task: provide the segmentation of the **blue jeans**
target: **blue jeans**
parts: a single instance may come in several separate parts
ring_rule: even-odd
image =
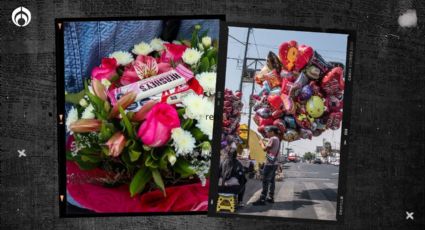
[[[270,198],[274,198],[275,182],[275,178],[277,167],[279,165],[265,165],[263,169],[263,186],[261,195],[260,199],[264,201],[268,194]]]

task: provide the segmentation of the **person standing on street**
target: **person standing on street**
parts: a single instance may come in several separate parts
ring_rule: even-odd
[[[271,127],[267,131],[266,135],[269,139],[267,145],[264,144],[262,140],[260,140],[260,144],[262,148],[266,151],[266,160],[263,171],[263,180],[262,182],[263,186],[261,195],[259,199],[252,204],[255,205],[265,205],[266,201],[274,204],[275,180],[276,170],[278,166],[277,160],[280,148],[280,140],[278,137],[278,132],[277,128]]]

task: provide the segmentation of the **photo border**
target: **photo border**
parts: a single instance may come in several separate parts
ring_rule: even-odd
[[[139,21],[160,20],[173,19],[180,20],[203,19],[215,19],[219,20],[218,62],[221,64],[224,52],[225,43],[221,39],[226,36],[222,34],[226,26],[225,22],[226,16],[218,13],[217,15],[184,15],[162,16],[148,16],[126,17],[106,17],[62,18],[55,18],[54,22],[55,30],[56,64],[56,87],[57,109],[56,117],[57,121],[58,155],[59,192],[58,196],[59,206],[59,218],[88,217],[101,217],[124,216],[158,216],[181,215],[205,215],[208,211],[195,211],[173,212],[130,212],[126,213],[122,212],[112,213],[86,213],[88,214],[67,213],[66,171],[66,159],[65,155],[66,151],[66,142],[64,133],[66,129],[65,124],[65,107],[64,56],[64,31],[63,23],[68,22],[93,21]],[[224,79],[225,75],[218,74],[223,71],[219,64],[217,66],[217,87],[220,78]],[[216,97],[222,94],[223,88],[216,87]],[[218,138],[216,132],[213,133],[213,141]],[[216,151],[213,143],[212,149],[212,152]],[[227,45],[227,38],[226,40],[226,47]]]
[[[220,147],[222,128],[221,122],[214,122],[214,143],[213,153],[211,158],[210,175],[210,185],[208,215],[210,217],[230,217],[253,218],[260,218],[270,220],[279,220],[301,222],[314,222],[336,224],[340,224],[344,223],[344,219],[346,194],[347,163],[349,151],[349,144],[352,96],[352,85],[354,70],[354,55],[356,35],[356,30],[325,28],[321,28],[297,26],[289,26],[281,25],[248,23],[230,22],[226,22],[225,33],[226,38],[220,38],[220,41],[226,41],[225,47],[221,46],[223,51],[220,52],[220,67],[226,68],[228,31],[229,27],[287,30],[303,32],[310,32],[333,33],[344,34],[348,35],[347,40],[346,60],[344,72],[345,83],[343,101],[343,115],[341,129],[340,154],[340,162],[338,180],[336,211],[336,220],[309,219],[305,218],[282,217],[272,216],[248,215],[226,212],[216,212],[216,206],[215,202],[218,197],[218,184],[220,157]],[[224,97],[216,97],[215,118],[221,121],[223,116],[222,116]],[[224,75],[224,78],[217,78],[217,86],[224,90],[225,84],[225,69],[224,72],[217,72]]]

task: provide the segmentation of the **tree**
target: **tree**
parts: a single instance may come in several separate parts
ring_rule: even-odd
[[[313,153],[309,152],[305,152],[303,156],[304,160],[308,160],[309,161],[314,159],[315,157],[315,155]]]

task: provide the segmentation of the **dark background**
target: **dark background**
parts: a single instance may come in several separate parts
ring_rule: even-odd
[[[57,0],[50,2],[40,0],[36,1],[1,1],[0,10],[1,49],[0,62],[0,221],[1,229],[214,229],[352,229],[422,229],[424,225],[424,120],[425,64],[425,1],[339,1],[335,0],[307,1],[233,0],[224,2],[215,1],[182,0],[171,2],[154,0],[134,1],[105,0],[91,1],[73,1]],[[357,34],[354,65],[349,152],[347,167],[347,192],[344,198],[345,206],[345,220],[343,224],[269,220],[250,218],[215,218],[202,215],[177,216],[121,217],[59,218],[58,175],[56,124],[56,67],[54,18],[71,17],[102,17],[168,15],[188,15],[225,14],[228,21],[236,22],[344,29],[355,30]],[[24,6],[32,12],[32,21],[27,27],[19,28],[11,22],[11,13],[17,6]],[[416,9],[418,25],[412,28],[401,28],[396,20],[406,9]],[[414,211],[415,221],[406,220],[406,211]],[[18,157],[18,150],[26,149],[26,157]]]

